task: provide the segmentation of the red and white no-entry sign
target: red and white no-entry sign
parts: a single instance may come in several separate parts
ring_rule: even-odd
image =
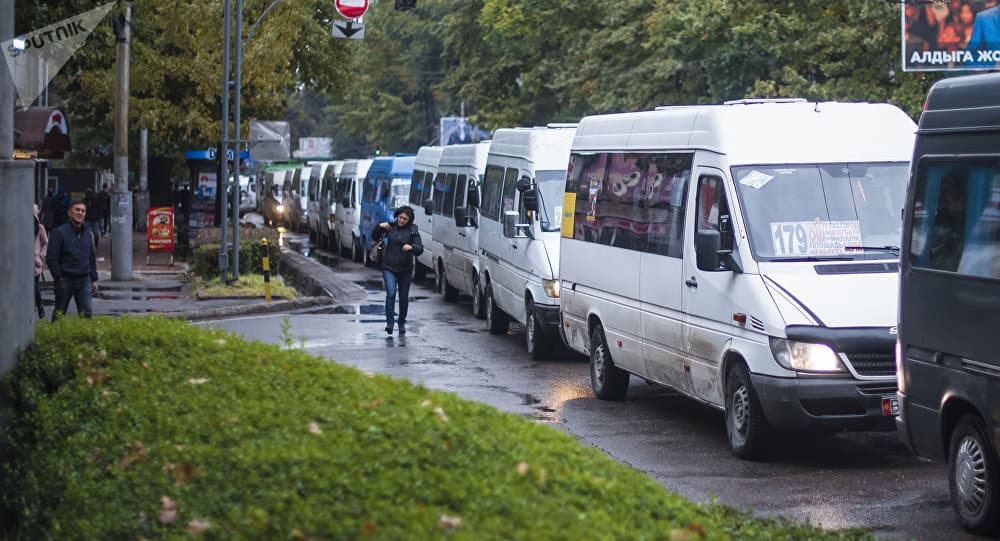
[[[356,19],[362,16],[369,8],[369,0],[335,0],[335,9],[344,17],[350,19]]]

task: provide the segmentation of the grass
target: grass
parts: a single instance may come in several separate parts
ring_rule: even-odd
[[[394,378],[364,373],[293,350],[242,340],[231,334],[155,317],[82,320],[75,318],[37,325],[36,340],[1,386],[11,407],[9,429],[2,435],[10,455],[0,474],[1,539],[370,539],[534,540],[871,539],[867,533],[855,530],[828,532],[778,519],[760,519],[722,505],[690,503],[638,472],[550,426]]]
[[[241,274],[239,279],[234,284],[224,284],[219,277],[206,280],[196,277],[194,281],[194,294],[199,299],[244,297],[249,298],[263,298],[265,294],[263,275],[257,274]],[[272,276],[270,284],[272,297],[293,300],[297,298],[297,294],[294,288],[284,284],[280,277]]]

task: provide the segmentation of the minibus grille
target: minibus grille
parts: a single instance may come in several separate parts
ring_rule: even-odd
[[[895,357],[891,351],[884,353],[848,353],[846,354],[849,361],[858,375],[871,377],[878,376],[892,376],[896,374]]]

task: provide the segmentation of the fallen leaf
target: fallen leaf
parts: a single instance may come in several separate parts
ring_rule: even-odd
[[[425,399],[421,404],[422,407],[429,407],[433,404],[430,399]]]
[[[363,535],[367,536],[371,536],[376,532],[377,528],[375,524],[367,520],[362,526],[362,531]]]
[[[460,517],[453,517],[445,515],[441,515],[438,525],[444,529],[454,529],[460,526],[462,521]]]
[[[359,407],[366,409],[373,409],[381,406],[384,402],[383,398],[378,398],[368,402],[363,402],[359,404]]]
[[[139,524],[144,524],[146,521],[146,517],[145,513],[140,511],[136,517]]]
[[[308,426],[308,429],[311,434],[317,435],[321,435],[322,431],[319,426],[316,422],[310,422]]]
[[[96,384],[104,381],[110,378],[109,374],[101,369],[97,369],[92,372],[87,376],[86,380],[88,384],[92,386]]]
[[[311,538],[305,533],[298,529],[294,529],[289,533],[293,538],[298,539],[302,541],[309,541]]]
[[[131,444],[131,450],[120,462],[120,467],[124,470],[129,468],[135,462],[142,460],[146,457],[146,450],[143,443],[137,440]]]
[[[146,370],[150,370],[150,366],[147,362],[143,361],[141,366]]]
[[[166,496],[161,496],[161,509],[158,514],[157,517],[158,522],[165,525],[173,523],[177,517],[177,505],[175,501]]]
[[[434,409],[434,414],[441,420],[448,423],[449,419],[448,417],[445,413],[443,409],[439,406]]]
[[[189,522],[187,526],[187,533],[194,535],[199,535],[203,533],[211,527],[211,523],[204,520],[194,519]]]
[[[516,470],[518,474],[522,475],[526,474],[529,470],[529,465],[525,462],[519,462],[516,467]]]
[[[215,341],[215,343],[221,346],[223,346],[227,343],[226,342],[225,340],[220,338]]]
[[[369,371],[365,371],[364,373],[363,371],[363,376],[370,379],[375,377],[375,375],[374,373]]]
[[[258,365],[262,366],[268,364],[268,359],[264,356],[263,355],[258,357],[257,361]]]
[[[190,378],[192,379],[188,379],[188,383],[192,385],[201,385],[210,381],[208,378]]]

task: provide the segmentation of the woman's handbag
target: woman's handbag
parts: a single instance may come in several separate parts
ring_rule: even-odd
[[[369,260],[373,265],[378,266],[382,265],[384,245],[383,237],[377,240],[373,239],[371,248],[369,254]]]

